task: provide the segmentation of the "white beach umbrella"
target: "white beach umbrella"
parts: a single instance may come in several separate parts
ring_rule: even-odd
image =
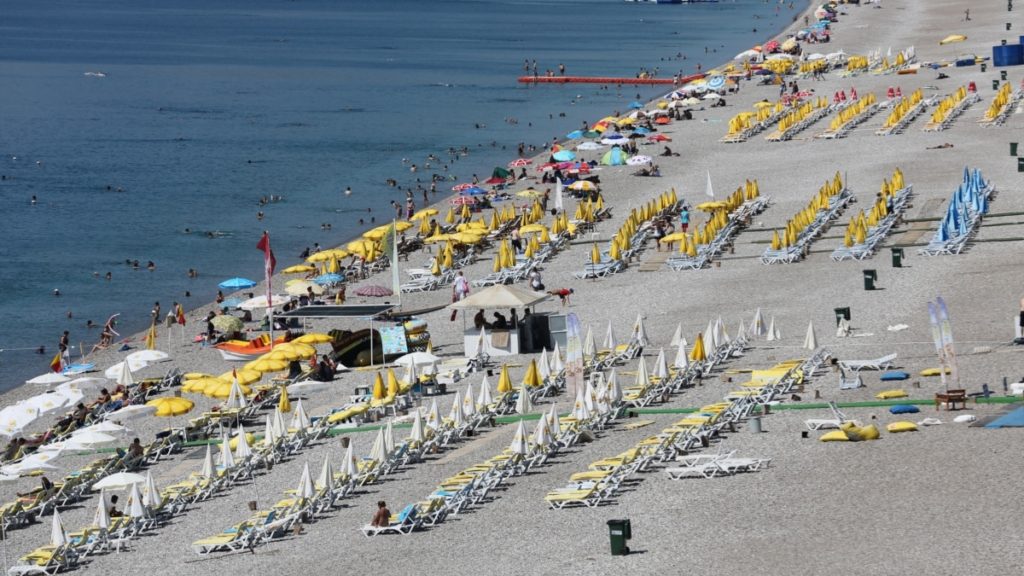
[[[486,334],[486,330],[484,326],[481,326],[480,331],[478,338],[477,343],[478,354],[486,353],[488,346],[487,347],[488,341]]]
[[[120,369],[119,369],[115,378],[115,382],[119,385],[123,386],[126,388],[134,384],[134,378],[128,361],[123,361]]]
[[[595,406],[597,411],[601,414],[607,414],[610,410],[610,391],[607,384],[604,380],[600,373],[593,373],[591,380],[592,385],[596,392],[596,397]]]
[[[454,428],[461,428],[465,423],[462,408],[462,399],[461,392],[456,391],[450,411],[448,416],[451,421]]]
[[[809,322],[809,323],[803,346],[806,349],[812,351],[816,350],[818,346],[816,336],[813,325],[813,322]]]
[[[663,380],[667,379],[669,374],[664,348],[661,348],[655,362],[654,373],[654,377]]]
[[[650,344],[644,323],[642,314],[638,314],[633,329],[632,339],[638,343],[640,347],[646,347]]]
[[[205,478],[214,478],[216,475],[216,470],[213,459],[211,445],[207,443],[207,449],[204,458],[201,470],[201,475]]]
[[[759,337],[767,335],[767,331],[762,314],[761,309],[757,308],[753,319],[749,328],[749,334],[752,336]]]
[[[330,459],[330,454],[326,452],[320,473],[317,480],[317,484],[319,487],[333,490],[334,486],[334,474]]]
[[[560,178],[556,178],[556,187],[553,208],[560,212],[564,210],[564,186]],[[577,148],[578,150],[582,149],[584,150],[592,148],[580,148],[588,143],[582,143]],[[600,144],[596,147],[600,148]]]
[[[427,352],[413,352],[404,355],[395,360],[394,365],[408,369],[409,364],[414,364],[420,367],[424,367],[438,363],[442,358]]]
[[[510,445],[510,449],[513,454],[526,455],[528,452],[527,437],[526,435],[524,421],[520,420],[517,426],[517,428],[512,441]]]
[[[672,366],[678,370],[684,370],[688,367],[689,363],[688,356],[686,350],[684,346],[679,346]]]
[[[578,390],[574,404],[573,413],[574,416],[578,421],[583,422],[587,421],[591,418],[591,414],[586,404],[584,388],[580,387]]]
[[[247,438],[244,428],[240,425],[236,437],[236,445],[234,455],[237,460],[244,460],[248,458],[253,454]]]
[[[312,380],[305,380],[303,381],[294,383],[287,386],[286,389],[290,396],[297,396],[301,394],[306,394],[306,395],[326,390],[330,387],[328,383]]]
[[[419,377],[419,372],[415,361],[411,361],[406,364],[406,372],[403,379],[409,386],[415,385],[418,381]],[[433,364],[428,364],[425,366],[430,366]]]
[[[267,413],[266,417],[263,441],[263,446],[268,448],[274,445],[276,440],[274,432],[273,424],[271,415]]]
[[[546,349],[542,349],[540,357],[537,361],[537,367],[538,373],[542,381],[548,380],[552,375],[548,356],[546,353]]]
[[[230,449],[229,437],[226,432],[221,436],[220,455],[220,464],[223,470],[227,470],[233,468],[235,465],[234,457]]]
[[[618,380],[616,369],[613,367],[609,374],[607,385],[609,392],[609,401],[614,406],[622,402],[623,395],[622,390]]]
[[[592,379],[588,379],[585,384],[583,397],[584,403],[589,411],[594,412],[596,411],[596,391],[592,383]]]
[[[393,421],[389,419],[384,428],[384,446],[388,455],[392,454],[395,450],[395,445],[393,427]]]
[[[156,407],[146,405],[138,404],[136,405],[129,405],[107,414],[103,418],[107,420],[121,423],[138,418],[152,415],[156,413]]]
[[[646,389],[650,381],[649,375],[644,358],[641,355],[639,358],[636,375],[635,384],[638,387]]]
[[[50,545],[54,547],[60,547],[68,543],[67,533],[64,528],[59,512],[54,510],[51,526]]]
[[[98,392],[102,388],[107,387],[112,383],[109,379],[101,377],[81,377],[59,385],[55,389],[59,391],[65,390],[94,391]]]
[[[767,330],[767,334],[766,341],[775,341],[780,339],[779,329],[776,329],[774,316],[772,316]]]
[[[97,508],[94,514],[93,524],[101,529],[107,529],[110,525],[110,521],[109,512],[107,508],[107,501],[105,491],[101,491],[97,504]]]
[[[430,407],[427,413],[425,421],[426,426],[436,431],[440,429],[441,423],[436,399],[433,399]]]
[[[114,436],[127,436],[133,432],[131,429],[110,421],[103,421],[92,425],[91,425],[84,429],[100,432]]]
[[[520,387],[519,394],[515,406],[516,412],[522,415],[528,414],[533,408],[529,393],[524,383]]]
[[[34,409],[38,411],[38,415],[41,416],[58,410],[68,405],[68,397],[63,394],[55,392],[49,392],[33,396],[19,403],[29,410]]]
[[[151,508],[159,504],[161,496],[151,472],[152,471],[147,471],[143,489],[143,503]]]
[[[676,328],[670,341],[670,346],[675,347],[679,346],[679,343],[682,338],[682,323],[678,323]]]
[[[481,382],[479,395],[477,401],[478,410],[487,411],[489,406],[493,403],[489,382],[485,373]]]
[[[36,385],[53,386],[69,382],[71,379],[59,373],[51,372],[46,373],[26,381],[27,384]]]
[[[466,390],[463,396],[462,403],[463,415],[467,418],[473,417],[477,412],[477,408],[473,391],[472,384],[467,382]]]
[[[146,513],[142,501],[143,499],[139,488],[139,484],[132,484],[129,489],[128,498],[128,516],[132,518],[144,518]]]
[[[532,443],[539,448],[548,445],[550,442],[550,436],[546,418],[540,418],[538,420],[532,436]]]
[[[342,476],[348,479],[354,478],[358,473],[358,468],[354,451],[354,442],[350,437],[349,442],[340,472]]]
[[[704,346],[707,353],[712,353],[717,347],[713,337],[714,329],[714,325],[713,321],[709,320],[707,327],[702,334]]]
[[[304,499],[310,499],[315,495],[315,491],[311,477],[308,462],[305,462],[303,468],[296,490],[296,497]]]
[[[384,462],[387,458],[387,453],[385,443],[383,426],[378,429],[378,433],[372,446],[369,458],[373,461],[380,463]]]
[[[106,476],[91,486],[92,490],[96,491],[103,490],[112,490],[121,489],[145,482],[146,478],[139,474],[128,472],[119,472]]]
[[[166,352],[158,350],[143,349],[131,353],[126,356],[126,360],[130,363],[139,362],[150,364],[169,361],[171,359],[170,355]]]
[[[837,326],[836,337],[849,337],[851,333],[851,328],[848,320],[844,318],[840,318]]]
[[[737,338],[742,341],[747,334],[747,329],[742,318],[739,321],[739,325],[737,331]]]
[[[556,435],[560,432],[559,419],[556,406],[552,403],[550,410],[543,416],[547,421],[552,436]]]
[[[284,422],[283,414],[278,406],[276,406],[273,415],[273,425],[275,438],[286,438],[288,435],[288,429]]]
[[[96,449],[103,447],[107,447],[119,443],[120,439],[109,434],[95,430],[85,429],[71,435],[70,439],[81,445],[84,445]]]
[[[296,404],[290,424],[290,428],[301,430],[305,430],[311,426],[311,422],[304,409],[301,398],[296,403]]]
[[[38,409],[19,403],[15,405],[3,408],[0,412],[0,434],[5,436],[12,437],[21,435],[23,429],[33,423],[40,417]]]
[[[558,343],[556,341],[553,352],[551,356],[551,374],[555,375],[559,374],[564,370],[564,366]]]
[[[602,344],[603,348],[608,350],[614,352],[617,345],[615,337],[611,320],[609,320],[608,325],[606,332],[605,337]]]
[[[731,342],[731,339],[727,332],[726,326],[720,315],[717,321],[719,334],[723,343],[728,344]]]
[[[583,345],[583,355],[585,360],[592,359],[596,357],[597,350],[593,333],[592,326],[588,325]]]
[[[264,309],[268,307],[268,300],[266,296],[262,295],[247,300],[239,304],[238,308],[251,311]],[[291,297],[287,295],[283,295],[273,294],[270,299],[269,307],[278,307],[291,301]]]
[[[414,417],[409,438],[413,443],[421,443],[425,441],[426,437],[423,420],[422,413],[418,410],[414,410]]]
[[[233,378],[228,397],[225,403],[224,407],[229,410],[234,409],[243,409],[248,405],[241,387],[238,382],[237,378]]]

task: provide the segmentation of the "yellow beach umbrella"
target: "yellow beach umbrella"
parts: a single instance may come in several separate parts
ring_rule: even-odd
[[[433,276],[440,276],[442,271],[439,259],[433,258],[431,266],[430,271]]]
[[[374,400],[380,400],[386,397],[386,392],[383,379],[380,373],[376,373],[374,382],[372,390],[372,396]]]
[[[388,396],[397,396],[400,392],[400,388],[398,380],[392,368],[388,368],[387,373],[387,379],[386,388]]]
[[[592,248],[591,255],[591,260],[592,264],[599,264],[601,261],[600,249],[596,243],[594,243]]]
[[[288,362],[280,359],[268,359],[262,357],[244,365],[244,368],[254,370],[263,373],[283,371],[288,368]]]
[[[313,266],[298,264],[300,265],[295,265],[285,268],[281,273],[288,274],[302,274],[314,271],[317,269]]]
[[[208,376],[209,377],[191,379],[186,381],[182,386],[182,391],[189,393],[202,393],[206,387],[208,385],[225,382],[219,378]]]
[[[230,383],[237,378],[240,385],[247,385],[259,381],[262,377],[262,373],[258,371],[243,368],[230,371],[228,371],[220,375],[218,378]]]
[[[471,210],[468,204],[463,204],[460,215],[463,220],[467,220],[471,218]]]
[[[663,237],[659,242],[665,244],[669,244],[680,241],[686,236],[686,232],[674,232],[676,233],[669,234]]]
[[[157,398],[147,401],[145,405],[156,407],[156,416],[165,417],[177,416],[188,413],[194,408],[194,403],[190,400],[179,397],[170,396]]]
[[[691,361],[700,362],[704,361],[706,358],[706,353],[704,347],[703,338],[702,333],[698,333],[689,357]]]
[[[513,390],[511,382],[508,372],[507,365],[502,365],[502,367],[497,387],[497,391],[500,393],[507,393]]]
[[[620,260],[621,256],[618,245],[615,241],[612,241],[610,246],[609,255],[610,259],[615,260]]]
[[[531,387],[540,387],[542,383],[537,366],[536,359],[532,359],[525,374],[522,383],[524,386]]]
[[[281,384],[280,389],[280,394],[278,406],[280,412],[285,413],[290,412],[292,408],[291,405],[286,386]]]
[[[450,225],[455,223],[455,216],[454,209],[450,207],[448,210],[444,219],[446,223]]]
[[[418,230],[418,234],[423,237],[429,236],[431,232],[431,228],[430,221],[425,218],[420,221],[420,225]]]
[[[434,208],[426,208],[420,210],[413,214],[410,220],[429,220],[429,218],[438,214],[440,212]]]
[[[302,355],[296,350],[282,346],[280,347],[276,347],[271,351],[261,356],[260,359],[273,360],[282,360],[288,362],[301,359]]]

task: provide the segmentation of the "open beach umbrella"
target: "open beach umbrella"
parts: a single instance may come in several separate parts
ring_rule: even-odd
[[[604,154],[601,159],[600,164],[604,165],[613,166],[625,165],[629,159],[629,155],[620,148],[616,146]]]
[[[638,166],[647,164],[652,162],[652,158],[650,156],[642,155],[637,155],[628,159],[626,163],[632,166]]]
[[[107,476],[92,485],[91,489],[95,491],[106,490],[112,490],[123,489],[127,487],[145,482],[145,477],[139,474],[128,472],[118,472]]]
[[[528,448],[527,437],[525,429],[524,421],[520,420],[517,426],[517,428],[510,446],[510,450],[513,454],[524,455],[528,454]]]
[[[564,149],[554,153],[552,156],[553,159],[560,162],[566,162],[574,160],[577,156],[572,151]]]
[[[170,396],[166,397],[162,397],[147,401],[145,405],[156,407],[155,416],[167,417],[183,415],[191,411],[194,406],[193,402],[185,398]]]
[[[601,143],[591,141],[587,141],[577,145],[576,150],[579,151],[588,151],[599,150],[604,147]]]
[[[288,267],[281,271],[284,274],[302,274],[314,271],[317,269],[312,266],[301,264]]]
[[[365,285],[356,289],[353,293],[359,296],[372,297],[383,297],[392,296],[393,294],[392,289],[378,285]]]
[[[109,413],[104,416],[105,420],[122,423],[129,420],[155,414],[156,408],[151,406],[141,405],[128,405],[114,412]]]
[[[344,275],[337,273],[326,273],[318,276],[313,279],[314,283],[319,286],[332,286],[344,282],[346,278]],[[321,288],[321,292],[317,292],[317,288],[313,288],[314,294],[319,294],[323,292]]]
[[[268,307],[267,297],[264,295],[251,298],[239,304],[240,309],[253,311],[254,310],[264,309]],[[292,297],[275,294],[271,296],[269,307],[276,307],[288,303]]]
[[[293,296],[300,296],[307,295],[310,289],[314,295],[322,295],[324,292],[324,288],[320,284],[306,280],[300,280],[300,281],[290,284],[285,287],[285,292]]]
[[[254,281],[246,278],[235,277],[224,281],[218,284],[218,287],[223,290],[235,291],[252,288],[258,284]]]

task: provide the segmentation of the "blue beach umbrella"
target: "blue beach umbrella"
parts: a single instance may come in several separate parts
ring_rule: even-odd
[[[475,186],[462,191],[460,194],[473,196],[478,195],[483,195],[487,194],[486,190]]]
[[[706,85],[708,89],[713,90],[717,90],[725,86],[725,80],[724,76],[718,75],[714,75],[709,77],[706,81]]]
[[[639,127],[633,130],[633,134],[648,135],[651,131],[648,129],[643,127]]]
[[[581,138],[584,136],[584,132],[581,130],[575,130],[565,135],[569,139],[576,139]]]
[[[642,109],[644,106],[641,102],[637,101],[634,101],[628,106],[632,109]]]
[[[572,151],[566,150],[561,150],[553,154],[554,160],[561,162],[566,162],[574,160],[576,156]]]
[[[624,165],[628,161],[629,157],[620,147],[614,147],[602,157],[600,164],[613,166],[620,165]]]
[[[339,274],[333,273],[328,273],[315,277],[312,281],[316,283],[322,285],[331,285],[339,283],[345,280],[345,277]]]
[[[237,277],[223,281],[217,286],[223,290],[233,290],[231,291],[246,289],[255,287],[257,283],[249,279]]]

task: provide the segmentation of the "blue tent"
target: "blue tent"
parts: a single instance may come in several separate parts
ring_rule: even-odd
[[[1024,427],[1024,407],[1020,408],[1017,408],[985,425],[986,428],[1019,427]]]
[[[584,136],[584,132],[581,130],[576,130],[567,134],[566,137],[569,139],[576,139],[581,138]]]

